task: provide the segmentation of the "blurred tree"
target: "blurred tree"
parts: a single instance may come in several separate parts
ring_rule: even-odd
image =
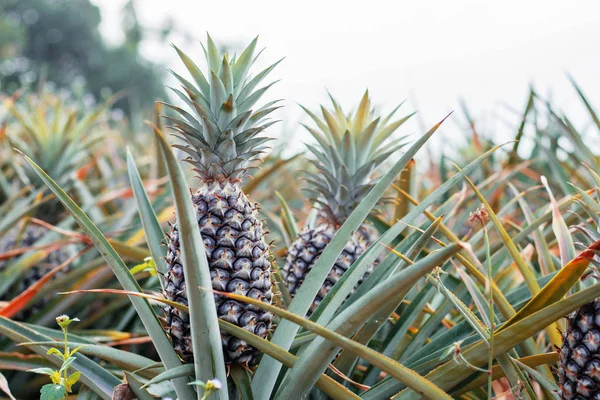
[[[101,20],[99,9],[88,0],[1,0],[0,8],[0,86],[4,92],[11,92],[21,86],[35,83],[42,76],[60,87],[70,87],[74,82],[83,81],[87,90],[97,98],[122,90],[126,91],[127,97],[115,105],[130,115],[139,109],[151,106],[156,98],[164,97],[162,68],[142,58],[139,53],[139,45],[143,38],[143,30],[138,22],[133,1],[129,1],[124,8],[123,27],[126,41],[115,48],[107,46],[98,30]]]
[[[125,46],[133,52],[137,53],[139,45],[142,40],[143,36],[142,28],[138,20],[134,2],[133,0],[128,0],[123,9],[122,24],[125,35]]]

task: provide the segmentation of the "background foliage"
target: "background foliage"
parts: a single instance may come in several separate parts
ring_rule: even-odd
[[[123,28],[126,40],[118,46],[109,46],[98,31],[101,20],[99,9],[88,0],[5,0],[0,5],[0,86],[6,92],[12,92],[23,85],[31,85],[43,78],[61,88],[70,88],[75,84],[83,87],[98,100],[118,91],[126,91],[127,97],[116,104],[130,116],[135,111],[152,107],[154,101],[165,96],[163,82],[164,68],[140,56],[139,46],[147,32],[137,21],[133,1],[128,2],[123,11]],[[168,25],[160,34],[160,38],[166,38],[170,32]]]

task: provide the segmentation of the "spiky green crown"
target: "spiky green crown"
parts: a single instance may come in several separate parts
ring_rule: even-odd
[[[92,146],[103,138],[102,133],[92,130],[96,123],[113,103],[116,97],[111,98],[89,111],[80,105],[76,105],[69,101],[61,98],[47,90],[42,90],[38,93],[28,93],[16,101],[9,99],[5,99],[5,105],[16,121],[8,136],[9,144],[18,149],[37,162],[47,173],[64,186],[68,184],[73,173],[89,160]],[[23,171],[16,172],[25,185],[33,183],[39,186],[44,186],[35,173],[26,167]]]
[[[318,130],[304,125],[316,140],[317,146],[306,145],[316,158],[312,162],[317,168],[317,172],[309,175],[308,180],[313,188],[308,189],[313,195],[312,200],[316,202],[329,220],[337,224],[343,223],[348,216],[373,186],[372,175],[375,171],[390,155],[403,146],[401,139],[386,141],[412,114],[398,120],[390,121],[400,105],[382,120],[372,108],[367,90],[355,112],[346,114],[334,98],[330,96],[333,107],[330,111],[321,105],[322,119],[307,109],[303,108],[317,125]]]
[[[185,160],[191,163],[202,180],[241,179],[247,171],[249,163],[260,155],[265,149],[265,143],[272,139],[260,135],[264,130],[275,122],[265,118],[278,107],[279,100],[269,102],[254,112],[252,109],[260,98],[275,82],[256,88],[280,61],[273,64],[254,76],[250,75],[250,69],[256,59],[254,55],[257,42],[256,37],[236,60],[235,56],[230,60],[227,53],[222,55],[208,35],[207,46],[203,48],[209,71],[207,78],[200,69],[189,57],[176,47],[176,51],[194,80],[194,84],[172,71],[181,84],[184,91],[172,88],[179,98],[189,106],[191,113],[179,107],[166,104],[179,114],[178,118],[167,118],[173,123],[172,128],[176,130],[185,145],[174,145],[186,152],[190,156]]]

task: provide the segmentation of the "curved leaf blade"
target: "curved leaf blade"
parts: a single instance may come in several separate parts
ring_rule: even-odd
[[[38,175],[64,205],[91,240],[94,245],[102,255],[124,289],[136,292],[142,291],[139,285],[125,264],[103,234],[90,219],[50,176],[45,173],[36,163],[27,156],[23,155],[27,161]],[[161,359],[168,369],[182,365],[166,335],[152,307],[146,299],[130,296],[131,301],[154,344]],[[179,379],[174,381],[178,397],[189,399],[194,397],[193,391],[187,384],[187,380]]]
[[[596,284],[590,287],[540,310],[510,326],[505,330],[498,332],[494,339],[494,357],[504,354],[512,348],[539,331],[571,312],[591,301],[595,300],[600,289],[600,284]],[[470,368],[462,364],[457,364],[452,360],[424,376],[429,380],[444,390],[450,391],[473,373]],[[480,367],[488,362],[489,349],[483,341],[479,341],[463,352],[463,356],[473,365]],[[396,400],[417,399],[421,396],[410,389],[406,389],[393,398]]]
[[[461,245],[453,244],[433,253],[429,256],[393,275],[373,288],[369,293],[357,300],[328,324],[326,328],[338,335],[345,337],[352,335],[362,324],[388,304],[398,304],[421,278],[437,266],[442,264],[450,257],[461,249]],[[338,352],[337,347],[332,345],[324,336],[314,340],[300,356],[299,361],[283,380],[275,399],[286,399],[294,396],[303,397],[314,383],[316,379],[326,368]],[[420,388],[421,393],[435,394],[436,390],[418,379],[411,379],[409,374],[402,367],[395,371],[385,370],[391,375],[411,387]],[[377,362],[381,363],[381,358],[386,357],[378,354]],[[368,347],[353,340],[352,344]],[[355,354],[352,350],[346,349]]]
[[[198,290],[199,287],[212,287],[210,271],[202,238],[199,229],[189,190],[182,170],[169,145],[160,131],[155,127],[154,131],[162,150],[171,179],[181,246],[181,257],[185,275],[187,296],[188,300],[195,371],[195,379],[205,382],[217,378],[222,382],[223,388],[215,393],[216,397],[222,400],[228,400],[227,380],[220,332],[217,328],[218,322],[216,307],[212,293]]]
[[[77,354],[76,358],[71,367],[82,373],[81,382],[91,389],[99,396],[104,399],[110,400],[112,395],[113,387],[120,383],[118,379],[108,371],[82,354]],[[0,317],[0,333],[5,336],[18,343],[25,342],[50,341],[49,337],[41,334],[25,326],[4,317]],[[46,353],[51,346],[33,345],[26,346],[44,358],[58,368],[62,366],[62,360],[53,355]]]
[[[518,321],[554,303],[559,300],[570,290],[583,274],[596,252],[600,250],[600,240],[598,240],[559,270],[549,282],[518,312],[497,330],[501,331],[506,329]]]
[[[132,154],[129,148],[127,150],[127,168],[129,178],[138,207],[139,213],[147,243],[156,266],[157,271],[163,276],[166,272],[166,267],[163,257],[166,255],[162,244],[165,234],[160,225],[160,224],[148,197]],[[163,279],[159,279],[162,288],[164,289],[164,284]]]
[[[340,228],[319,258],[305,279],[298,292],[290,305],[290,311],[298,315],[306,315],[313,301],[325,279],[331,267],[337,259],[351,236],[363,222],[389,186],[396,178],[399,173],[440,126],[445,118],[414,143],[408,150],[380,180],[375,186],[365,197]],[[264,357],[259,364],[254,377],[252,385],[256,400],[267,400],[270,396],[276,382],[277,376],[282,366],[279,362],[269,357]],[[287,350],[290,346],[299,327],[287,320],[283,320],[277,327],[273,335],[272,342]]]

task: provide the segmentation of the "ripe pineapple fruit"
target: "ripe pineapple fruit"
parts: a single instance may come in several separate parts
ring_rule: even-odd
[[[80,112],[80,108],[43,89],[38,93],[28,94],[17,100],[10,98],[4,99],[4,105],[14,119],[7,125],[7,138],[6,147],[10,152],[14,146],[33,159],[67,190],[72,189],[76,171],[89,161],[89,155],[93,147],[101,138],[100,134],[93,134],[91,129],[111,103],[107,102],[85,114]],[[66,246],[53,252],[42,262],[24,272],[17,284],[8,292],[0,296],[0,300],[7,301],[23,291],[53,268],[65,262],[73,253],[73,246]],[[16,226],[0,237],[0,254],[14,249],[34,246],[38,240],[48,233],[49,229],[29,222],[24,228]],[[32,170],[18,164],[20,157],[12,159],[11,181],[16,191],[25,186],[31,186],[34,191],[44,190],[45,186]],[[58,223],[63,215],[58,200],[43,203],[33,216],[50,224]],[[24,318],[46,303],[48,299],[43,299],[19,316]],[[0,260],[0,272],[6,267],[10,260]]]
[[[310,270],[334,235],[355,208],[374,185],[372,175],[381,164],[394,152],[402,146],[397,140],[388,143],[387,139],[411,116],[390,122],[394,112],[382,120],[371,107],[368,91],[364,95],[355,113],[345,114],[338,103],[331,97],[333,107],[331,111],[321,106],[322,119],[306,109],[305,110],[317,125],[318,129],[305,126],[317,142],[316,146],[307,145],[315,158],[312,162],[318,170],[306,179],[312,186],[309,190],[318,210],[317,224],[309,224],[289,247],[286,262],[282,270],[282,275],[291,295],[294,296]],[[352,264],[368,247],[374,240],[373,228],[363,224],[353,235],[328,275],[311,307],[311,313],[333,286]]]
[[[563,343],[559,353],[559,368],[558,372],[561,391],[561,398],[565,400],[580,399],[600,399],[600,298],[583,306],[568,317],[567,331],[563,334]]]
[[[271,85],[255,89],[277,63],[272,65],[253,77],[248,74],[254,60],[256,39],[243,51],[239,58],[230,60],[227,53],[222,55],[208,35],[205,55],[210,72],[207,79],[195,64],[181,51],[176,50],[195,81],[195,85],[176,74],[185,92],[174,91],[193,110],[193,115],[176,106],[169,105],[179,116],[169,119],[185,144],[178,147],[189,155],[188,159],[201,183],[192,198],[197,210],[197,221],[206,249],[214,290],[244,294],[270,304],[272,300],[271,265],[262,222],[259,218],[256,204],[251,202],[243,192],[241,185],[251,162],[262,153],[268,139],[260,134],[273,123],[265,118],[277,108],[275,100],[254,111],[250,110]],[[253,306],[215,295],[218,317],[265,338],[271,327],[272,315]],[[181,264],[178,226],[173,225],[168,240],[167,264],[168,271],[165,277],[165,298],[187,305],[184,271]],[[175,350],[184,361],[191,362],[193,357],[188,314],[171,307],[165,306],[166,324]],[[221,335],[226,364],[254,364],[259,352],[245,342],[222,331]]]

